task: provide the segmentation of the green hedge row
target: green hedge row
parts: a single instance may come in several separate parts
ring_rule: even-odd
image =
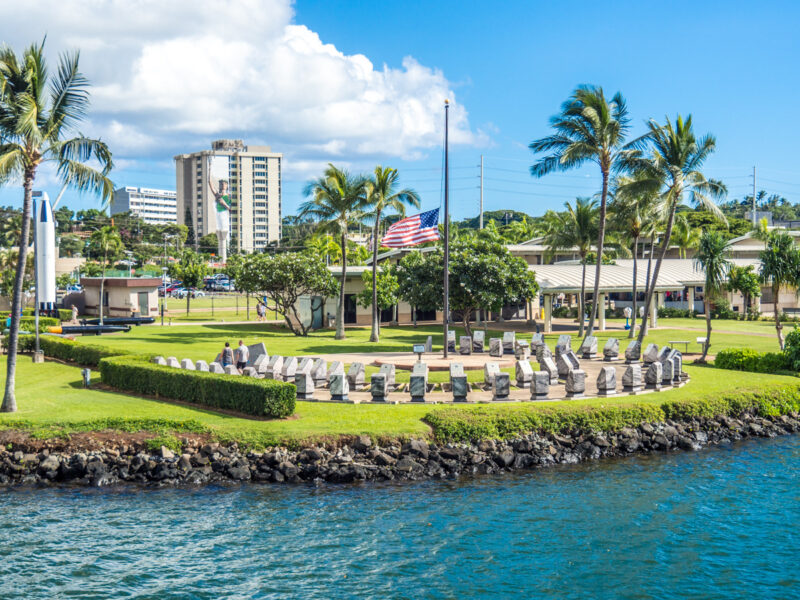
[[[40,333],[47,332],[49,327],[56,327],[60,325],[60,320],[52,317],[39,317],[39,329]],[[20,331],[33,331],[35,328],[35,317],[25,316],[20,317],[20,325],[19,327]],[[6,329],[8,316],[2,319],[2,327]]]
[[[101,359],[105,358],[125,355],[146,358],[150,357],[142,355],[132,355],[124,350],[96,345],[87,345],[68,339],[50,335],[41,335],[40,340],[40,347],[46,356],[68,362],[72,362],[84,366],[97,367]],[[18,353],[33,353],[35,345],[35,335],[21,335],[18,339]],[[8,337],[3,337],[3,346],[7,351]]]
[[[102,382],[113,388],[145,395],[152,395],[209,407],[231,410],[250,415],[274,418],[282,418],[292,415],[295,409],[296,388],[294,384],[240,376],[215,374],[180,369],[152,364],[145,358],[127,355],[101,359],[99,365]]]
[[[784,371],[792,371],[792,362],[785,353],[760,352],[746,348],[721,350],[716,356],[714,365],[719,368],[725,369],[774,374]]]
[[[668,401],[661,404],[634,404],[627,406],[611,406],[599,408],[569,407],[548,408],[533,404],[520,407],[482,408],[450,407],[431,412],[423,418],[432,428],[435,438],[442,442],[472,442],[484,439],[509,439],[535,431],[557,434],[578,431],[617,431],[625,427],[637,427],[643,423],[663,422],[669,419],[679,420],[724,415],[735,416],[747,411],[766,416],[774,416],[800,410],[800,383],[786,388],[725,394],[717,397],[685,401]]]
[[[57,321],[67,321],[71,320],[72,316],[71,309],[57,309],[58,314]],[[33,308],[24,308],[22,311],[22,317],[31,317],[35,316],[35,312]],[[0,318],[4,321],[10,316],[10,312],[6,311],[4,312],[0,312]],[[52,318],[56,317],[49,317]]]

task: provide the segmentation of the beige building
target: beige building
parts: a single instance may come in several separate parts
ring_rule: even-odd
[[[231,200],[230,220],[231,248],[248,252],[261,251],[271,243],[279,241],[281,234],[281,172],[282,154],[272,152],[269,146],[245,145],[242,140],[218,140],[213,142],[210,150],[175,156],[177,193],[177,222],[188,226],[194,231],[196,240],[205,235],[216,232],[215,198],[210,188],[209,182],[213,163],[214,167],[214,185],[218,186],[220,164],[228,177]]]
[[[161,278],[107,278],[103,286],[103,300],[104,316],[119,317],[128,317],[135,313],[144,317],[158,315],[158,300],[157,289],[162,283]],[[85,313],[91,315],[99,315],[101,277],[81,278],[81,284],[84,289]]]

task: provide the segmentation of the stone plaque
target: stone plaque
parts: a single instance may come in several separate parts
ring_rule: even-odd
[[[515,369],[516,386],[520,388],[526,389],[531,386],[533,378],[533,370],[529,360],[520,360],[516,362]]]

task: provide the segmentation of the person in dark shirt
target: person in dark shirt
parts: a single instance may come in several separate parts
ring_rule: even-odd
[[[223,367],[234,364],[234,358],[233,351],[230,346],[230,342],[226,342],[223,350],[221,354],[222,365]]]

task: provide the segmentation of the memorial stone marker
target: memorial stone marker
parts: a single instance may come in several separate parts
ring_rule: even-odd
[[[185,370],[195,370],[195,366],[194,362],[190,359],[182,359],[181,362],[181,368]]]
[[[473,332],[473,351],[477,353],[483,353],[485,350],[485,331],[481,330],[477,330]]]
[[[152,360],[153,363],[158,365],[165,366],[166,366],[166,359],[162,356],[155,356]]]
[[[357,390],[359,386],[363,386],[365,383],[365,368],[363,363],[357,362],[353,362],[350,367],[347,375],[348,383],[352,389]]]
[[[460,336],[459,341],[459,353],[462,355],[469,355],[472,353],[473,345],[473,341],[471,337],[467,336]]]
[[[598,350],[598,339],[594,336],[587,336],[583,341],[579,349],[579,353],[583,359],[591,359],[596,358]]]
[[[449,369],[450,383],[454,402],[466,402],[469,389],[466,376],[464,372],[463,365],[460,363],[451,363]]]
[[[495,357],[500,357],[503,355],[503,351],[502,340],[499,338],[490,338],[489,343],[489,352],[490,356]]]
[[[396,369],[394,364],[385,364],[380,366],[379,373],[386,375],[386,387],[387,391],[393,391],[396,386]]]
[[[510,377],[508,373],[500,372],[495,375],[493,382],[493,400],[495,401],[508,399],[510,392]]]
[[[586,372],[580,369],[569,370],[566,380],[566,398],[580,398],[584,396],[585,392]]]
[[[560,347],[564,348],[571,349],[571,336],[568,334],[559,335],[556,346],[557,348]]]
[[[327,361],[321,357],[314,360],[311,372],[312,377],[314,380],[315,387],[323,387],[327,382]]]
[[[449,352],[455,352],[455,330],[448,329],[447,340],[447,346]]]
[[[552,353],[548,347],[544,344],[536,345],[536,354],[537,362],[541,364],[544,357],[548,357],[552,358]]]
[[[537,400],[545,399],[548,397],[551,380],[550,374],[546,371],[538,371],[534,373],[533,381],[531,387],[531,400]]]
[[[298,361],[297,357],[286,357],[283,363],[283,367],[281,371],[281,377],[282,381],[289,382],[294,381],[295,373],[296,375],[298,365]]]
[[[639,363],[641,358],[641,343],[637,340],[633,340],[628,346],[625,351],[625,364],[632,364]]]
[[[619,339],[611,337],[613,338],[609,338],[603,348],[603,353],[604,361],[610,362],[618,360],[619,357],[620,343]]]
[[[203,360],[198,360],[195,366],[195,370],[205,372],[209,372],[209,366],[207,362]]]
[[[387,381],[387,377],[385,373],[376,373],[371,375],[370,390],[373,402],[386,402],[388,394]]]
[[[515,366],[515,372],[516,386],[523,389],[531,387],[533,376],[533,370],[529,360],[518,360]]]
[[[489,389],[493,386],[495,377],[500,371],[499,363],[495,362],[486,362],[484,366],[484,383]]]
[[[622,379],[623,391],[629,393],[639,393],[642,389],[642,369],[640,364],[637,363],[631,364],[627,367]]]
[[[646,348],[643,354],[642,358],[645,365],[646,366],[658,360],[659,350],[657,345],[651,342]]]
[[[349,401],[349,384],[347,378],[343,372],[337,372],[335,373],[331,373],[329,378],[330,384],[331,400],[345,402]]]
[[[427,375],[417,374],[412,373],[410,377],[409,390],[412,402],[425,402],[425,398],[427,391]]]
[[[220,363],[214,362],[212,362],[209,366],[209,372],[211,373],[218,374],[222,374],[225,372]]]
[[[662,370],[662,364],[656,360],[648,366],[645,376],[645,380],[646,388],[661,392],[662,381],[663,377]]]
[[[257,343],[252,345],[247,346],[249,353],[248,361],[246,366],[256,367],[256,362],[259,357],[264,356],[269,357],[264,343]]]
[[[228,375],[236,375],[236,376],[240,375],[238,370],[235,365],[226,365],[224,368],[224,373]]]
[[[543,358],[540,362],[540,367],[542,371],[547,372],[550,377],[550,384],[553,385],[557,384],[559,378],[558,369],[555,363],[552,358],[548,356]]]
[[[614,367],[610,366],[605,366],[601,368],[596,381],[599,396],[611,396],[616,395],[617,380],[616,379],[616,371]]]
[[[282,372],[284,361],[284,357],[277,355],[273,355],[268,361],[267,365],[264,372],[264,377],[268,379],[282,380],[281,374]]]
[[[528,360],[530,357],[530,347],[527,341],[521,340],[516,342],[515,351],[515,357],[519,360]]]
[[[295,373],[296,398],[302,400],[309,400],[313,399],[315,387],[313,378],[310,369],[306,371],[299,371]]]
[[[504,354],[514,354],[515,344],[516,339],[515,332],[511,331],[506,331],[503,335],[502,341],[503,351]]]
[[[171,356],[166,358],[166,366],[174,368],[180,368],[180,364],[176,357]]]

